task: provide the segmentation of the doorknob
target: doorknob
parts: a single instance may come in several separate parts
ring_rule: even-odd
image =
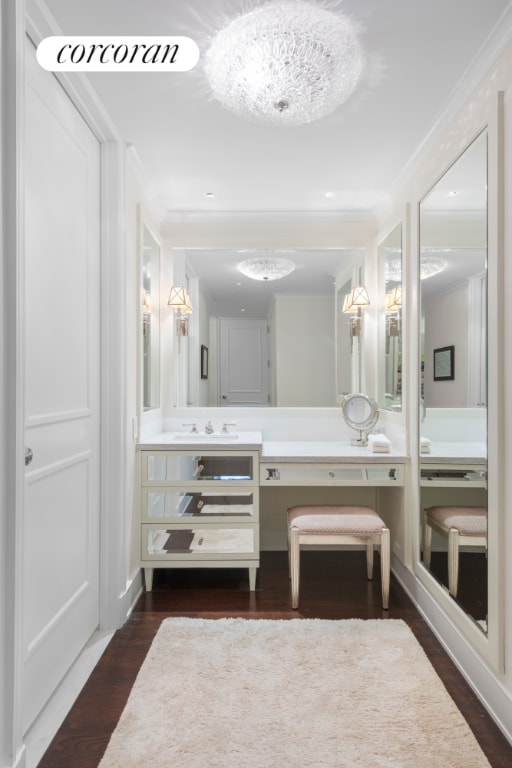
[[[222,395],[222,399],[227,399],[227,396],[226,395]]]
[[[25,466],[27,466],[32,462],[33,456],[33,451],[29,448],[25,448]]]

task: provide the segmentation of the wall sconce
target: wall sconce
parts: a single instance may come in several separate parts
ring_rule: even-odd
[[[168,304],[177,314],[176,321],[176,334],[179,339],[184,336],[188,336],[188,319],[187,315],[192,312],[192,306],[190,298],[186,289],[180,286],[172,286],[169,297]]]
[[[362,326],[362,310],[371,304],[370,303],[367,288],[364,286],[357,286],[352,289],[350,293],[345,296],[343,307],[343,313],[352,315],[350,322],[351,352],[353,347],[353,341],[354,337],[360,338]]]

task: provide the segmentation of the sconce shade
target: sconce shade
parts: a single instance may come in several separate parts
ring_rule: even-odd
[[[362,309],[370,305],[370,303],[367,288],[364,286],[356,286],[345,297],[342,311],[345,313],[357,313]]]
[[[352,292],[345,295],[344,300],[342,311],[344,313],[349,314],[353,313],[357,313],[357,307],[352,305]]]
[[[368,293],[366,286],[357,286],[352,289],[352,297],[351,306],[358,308],[363,308],[369,306],[370,304]]]
[[[189,295],[185,288],[175,285],[177,286],[172,286],[169,297],[168,304],[172,309],[183,314],[189,314],[192,310],[192,306]]]
[[[385,305],[385,312],[396,312],[401,310],[401,286],[397,286],[386,294]]]

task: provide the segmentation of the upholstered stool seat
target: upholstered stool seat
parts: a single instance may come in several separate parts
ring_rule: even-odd
[[[366,544],[367,574],[370,581],[373,577],[373,549],[375,544],[380,544],[381,564],[382,602],[384,609],[388,609],[389,601],[390,567],[390,533],[384,522],[373,509],[367,506],[339,505],[313,505],[309,506],[295,506],[288,509],[288,544],[292,599],[292,608],[297,609],[299,600],[300,556],[300,544],[330,545],[335,544]]]
[[[487,547],[487,509],[483,507],[451,506],[433,506],[425,509],[424,516],[424,552],[423,557],[426,567],[430,568],[432,540],[432,531],[435,530],[443,536],[448,539],[448,587],[450,594],[456,597],[458,592],[459,546]]]

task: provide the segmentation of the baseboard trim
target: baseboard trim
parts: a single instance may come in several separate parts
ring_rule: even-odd
[[[87,644],[24,737],[25,753],[25,761],[19,768],[36,768],[45,752],[61,725],[111,639],[113,635],[113,631],[103,631],[97,630]]]
[[[486,664],[460,631],[444,612],[440,608],[421,582],[396,557],[392,557],[392,572],[442,646],[507,740],[512,744],[512,698],[491,668]]]
[[[142,591],[142,573],[138,569],[127,583],[125,591],[118,599],[115,617],[109,617],[109,629],[98,629],[92,636],[38,717],[24,737],[24,749],[14,768],[36,768],[55,735],[59,729],[111,639],[116,628],[121,627],[131,613],[136,602]]]

